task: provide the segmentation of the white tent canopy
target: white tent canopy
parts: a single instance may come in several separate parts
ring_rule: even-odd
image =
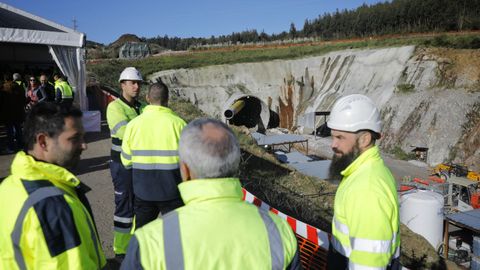
[[[86,84],[85,71],[85,34],[76,31],[37,16],[15,8],[0,2],[0,61],[6,63],[17,64],[42,63],[55,62],[65,76],[75,92],[75,102],[77,102],[82,110],[87,110]]]

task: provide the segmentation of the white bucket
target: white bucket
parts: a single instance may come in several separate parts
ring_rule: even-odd
[[[423,236],[436,250],[442,242],[443,228],[443,215],[444,199],[442,195],[432,191],[416,190],[416,191],[405,194],[400,197],[400,221],[408,227],[412,231]]]

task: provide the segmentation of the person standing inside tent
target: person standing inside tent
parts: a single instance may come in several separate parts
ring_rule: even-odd
[[[40,88],[40,87],[35,77],[30,75],[29,79],[29,83],[27,89],[27,102],[26,109],[27,111],[31,110],[32,107],[39,102],[39,96],[43,95],[39,92]]]
[[[19,150],[23,147],[23,140],[22,125],[24,120],[26,100],[24,89],[12,80],[12,76],[9,74],[4,74],[4,83],[2,88],[3,94],[3,100],[1,105],[2,113],[2,117],[7,129],[7,146],[6,153],[9,154],[13,153]]]
[[[50,102],[54,102],[55,100],[55,89],[53,85],[48,81],[48,77],[44,74],[43,73],[40,77],[40,92],[43,94],[45,94],[45,97],[39,97],[39,102],[44,102],[42,101]]]
[[[74,98],[74,93],[71,87],[65,79],[66,78],[62,75],[58,73],[54,75],[55,85],[56,96],[55,97],[55,102],[59,104],[64,107],[70,108],[72,106]]]
[[[341,180],[336,193],[334,204],[334,215],[332,223],[332,235],[328,258],[328,269],[340,270],[345,269],[399,269],[400,244],[399,217],[399,206],[396,188],[396,183],[389,169],[385,166],[375,141],[380,138],[381,126],[380,113],[372,101],[364,95],[354,94],[338,99],[332,109],[327,125],[331,130],[332,142],[331,147],[334,153],[330,169],[330,178]]]
[[[115,204],[114,221],[114,235],[113,248],[117,259],[121,261],[124,256],[131,236],[133,221],[133,195],[131,174],[130,171],[125,169],[121,162],[121,157],[120,159],[122,141],[124,136],[126,125],[133,119],[139,115],[143,106],[137,99],[140,93],[141,84],[143,80],[140,72],[134,67],[126,67],[120,75],[119,80],[122,91],[120,97],[108,105],[106,114],[112,142],[110,170],[114,187]]]
[[[22,78],[21,74],[17,73],[14,73],[13,76],[13,81],[20,86],[22,90],[24,90],[26,96],[27,91],[27,87],[25,83],[22,79]]]

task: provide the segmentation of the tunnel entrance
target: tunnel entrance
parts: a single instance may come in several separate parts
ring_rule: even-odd
[[[249,128],[253,128],[257,126],[259,132],[265,131],[266,128],[271,128],[278,127],[280,122],[279,117],[277,113],[269,110],[268,125],[265,127],[264,123],[261,118],[262,110],[268,110],[261,100],[256,97],[252,96],[245,96],[235,100],[232,104],[227,104],[229,107],[225,110],[224,115],[231,125],[242,126]]]

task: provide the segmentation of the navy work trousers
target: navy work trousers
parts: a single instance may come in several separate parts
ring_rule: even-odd
[[[135,229],[138,229],[150,222],[156,219],[160,213],[163,215],[175,209],[184,205],[184,204],[181,198],[176,199],[167,201],[145,201],[139,198],[140,197],[135,197],[134,202],[134,209],[136,217],[135,218]]]
[[[133,207],[133,203],[134,197],[132,183],[131,170],[127,170],[121,163],[113,160],[110,164],[110,169],[114,187],[115,201],[114,223],[114,227],[116,231],[123,232],[130,230],[133,224],[133,218],[134,214]]]

